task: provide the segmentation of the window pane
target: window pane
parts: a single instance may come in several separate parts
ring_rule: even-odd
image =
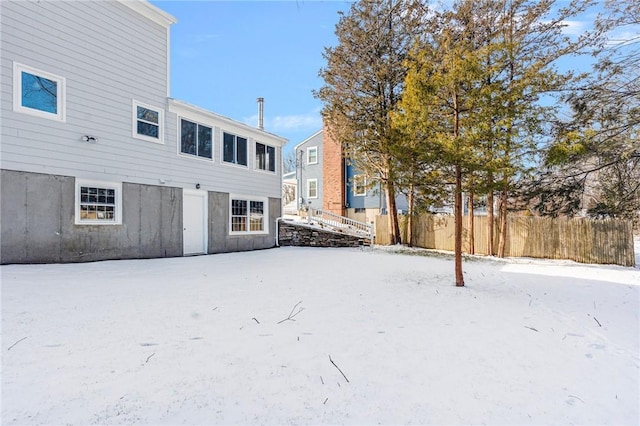
[[[252,214],[255,213],[263,214],[263,207],[264,203],[263,202],[251,201],[250,204],[250,210]]]
[[[226,162],[235,162],[235,136],[224,132],[223,137],[223,160]]]
[[[309,164],[313,164],[317,163],[317,147],[312,147],[314,148],[309,148],[308,153],[308,162]]]
[[[159,126],[151,124],[146,123],[138,120],[137,125],[137,132],[138,134],[147,136],[155,138],[159,138]]]
[[[237,137],[237,164],[245,165],[246,167],[247,163],[247,139],[239,137]]]
[[[315,180],[309,180],[308,183],[308,196],[309,198],[313,198],[317,197],[317,181]]]
[[[197,125],[196,124],[186,120],[181,120],[181,152],[186,154],[197,155],[196,138]]]
[[[21,104],[22,106],[50,113],[57,114],[57,101],[58,93],[57,82],[22,71],[21,74],[22,91],[21,96]]]
[[[246,221],[247,222],[247,200],[232,200],[232,209],[231,226],[231,230],[236,232],[241,231],[247,231]]]
[[[232,215],[246,215],[247,204],[246,200],[232,200]]]
[[[212,129],[209,127],[198,125],[198,156],[208,158],[212,158]]]
[[[365,176],[363,175],[357,175],[353,177],[354,195],[366,195],[366,183]]]
[[[266,166],[266,160],[265,145],[264,145],[260,143],[256,143],[256,156],[255,160],[256,164],[256,168],[263,170],[265,170]]]
[[[268,170],[274,172],[275,172],[275,148],[268,145],[267,150],[267,154]]]
[[[264,215],[263,216],[264,208],[264,202],[250,201],[250,231],[262,231],[263,227]]]
[[[137,118],[145,121],[151,123],[159,124],[159,113],[156,111],[151,110],[140,106],[137,106]]]
[[[79,202],[80,220],[93,221],[116,222],[116,189],[105,187],[96,187],[80,186],[80,198]]]
[[[246,217],[242,216],[244,217],[232,217],[232,231],[246,231]]]

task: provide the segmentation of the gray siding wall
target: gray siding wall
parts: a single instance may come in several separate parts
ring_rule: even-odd
[[[322,208],[323,204],[323,143],[322,132],[319,133],[296,147],[296,158],[300,158],[300,151],[303,151],[302,156],[302,165],[298,170],[298,188],[301,188],[298,197],[303,199],[303,205],[307,206],[310,200],[311,206],[315,208]],[[308,179],[317,179],[318,197],[315,199],[307,199],[307,183]],[[309,147],[317,147],[318,155],[318,160],[317,164],[307,164],[307,152]]]
[[[2,1],[0,5],[2,18],[1,59],[1,104],[2,168],[96,179],[124,181],[132,180],[144,183],[142,178],[161,167],[165,156],[161,145],[132,138],[132,99],[165,110],[167,90],[167,29],[132,11],[127,7],[115,1],[68,2]],[[66,78],[66,122],[59,122],[12,111],[13,61]],[[94,145],[80,139],[87,134],[95,136],[100,140]]]
[[[27,171],[79,177],[87,179],[155,185],[163,184],[174,187],[193,188],[197,182],[205,190],[273,197],[281,197],[281,138],[228,119],[222,120],[197,108],[170,110],[171,101],[167,101],[167,44],[168,30],[116,1],[0,1],[2,57],[0,63],[1,124],[0,134],[2,138],[0,165],[2,169]],[[13,111],[13,66],[15,62],[66,78],[66,122],[60,122]],[[210,161],[179,154],[179,116],[214,128],[214,159]],[[154,143],[133,137],[132,100],[147,104],[164,112],[164,143]],[[221,162],[222,130],[248,138],[248,167],[238,167]],[[255,141],[276,146],[276,173],[255,170]],[[82,142],[83,134],[98,137],[98,143]]]
[[[275,222],[277,218],[281,216],[281,202],[280,198],[269,198],[268,203],[269,215],[267,219],[269,232],[268,234],[260,235],[249,235],[243,236],[233,235],[229,235],[229,193],[208,192],[209,237],[208,244],[208,250],[211,254],[216,253],[245,251],[249,250],[271,248],[275,246],[275,237],[276,229]]]
[[[93,260],[174,256],[182,256],[182,189],[195,187],[227,197],[210,216],[210,252],[232,251],[273,247],[275,235],[273,220],[280,215],[281,181],[281,138],[209,112],[167,98],[168,76],[168,29],[116,1],[5,1],[0,1],[0,161],[2,172],[1,210],[2,228],[0,249],[2,263],[89,261]],[[13,82],[14,62],[64,78],[66,82],[66,122],[57,121],[13,111]],[[75,225],[75,179],[115,182],[123,182],[122,225]],[[269,235],[228,236],[228,232],[228,193],[269,198]],[[213,161],[180,154],[179,117],[213,127]],[[164,111],[163,144],[133,138],[133,100]],[[248,167],[240,167],[222,163],[221,152],[223,130],[248,139]],[[256,141],[276,147],[276,173],[256,170],[255,150]],[[96,136],[97,143],[82,142],[83,135]]]
[[[2,263],[28,263],[79,262],[112,259],[182,256],[182,189],[176,188],[123,183],[123,225],[96,226],[86,225],[74,225],[75,181],[74,177],[2,170],[1,177],[2,202],[0,206],[0,219],[2,223],[0,242],[0,257]]]

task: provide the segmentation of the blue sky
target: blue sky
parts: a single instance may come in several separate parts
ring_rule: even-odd
[[[171,27],[171,96],[236,120],[257,126],[257,97],[265,98],[265,130],[289,139],[286,151],[321,128],[320,110],[323,104],[312,96],[312,90],[323,86],[317,72],[326,64],[322,56],[323,47],[336,45],[335,26],[339,19],[338,11],[348,11],[349,3],[343,0],[325,1],[296,0],[284,1],[164,1],[152,0],[153,4],[177,18],[178,22]]]
[[[325,64],[322,54],[324,47],[336,45],[335,26],[339,19],[338,11],[348,12],[350,4],[348,0],[283,0],[279,1],[211,0],[190,1],[184,0],[150,0],[157,6],[177,18],[178,22],[171,27],[171,96],[214,112],[251,125],[257,125],[257,97],[265,97],[265,130],[289,139],[285,152],[321,128],[320,110],[323,104],[312,96],[312,90],[320,88],[323,83],[317,74]],[[577,19],[567,22],[566,34],[577,35],[592,27],[596,12],[601,10],[602,0],[596,7]],[[585,58],[571,58],[559,65],[587,72],[589,60]],[[618,29],[615,39],[628,39],[639,34],[637,25]],[[562,6],[566,0],[560,0]]]

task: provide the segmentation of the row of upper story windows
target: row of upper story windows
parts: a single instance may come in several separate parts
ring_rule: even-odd
[[[66,82],[65,78],[20,64],[14,62],[14,110],[20,112],[58,121],[66,121]],[[186,118],[179,117],[179,154],[213,160],[213,128]],[[134,100],[132,104],[133,137],[161,144],[164,140],[164,110],[138,102]],[[247,138],[223,131],[222,136],[222,162],[247,167],[249,151]],[[260,142],[255,142],[255,169],[276,173],[276,148]]]

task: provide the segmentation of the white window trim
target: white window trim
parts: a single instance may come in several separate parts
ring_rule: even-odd
[[[177,154],[182,157],[187,158],[204,161],[210,163],[214,161],[215,155],[215,126],[209,124],[205,124],[194,119],[185,116],[181,116],[177,115]],[[212,145],[211,150],[212,150],[211,155],[212,154],[211,158],[185,153],[181,151],[181,130],[182,132],[181,121],[183,119],[201,126],[208,127],[212,129],[211,141]]]
[[[264,235],[269,234],[269,200],[267,197],[251,196],[229,194],[229,205],[228,209],[229,213],[228,223],[229,235],[239,236],[242,235]],[[232,231],[232,200],[242,200],[247,201],[247,207],[249,210],[251,201],[263,202],[264,209],[263,214],[263,231]]]
[[[134,138],[142,140],[160,144],[164,144],[164,109],[137,101],[134,99],[132,99],[132,135]],[[158,122],[159,130],[158,134],[159,136],[157,139],[149,136],[143,135],[137,133],[137,108],[138,106],[158,112]]]
[[[122,183],[115,182],[96,181],[92,180],[76,179],[75,184],[75,225],[122,225]],[[81,186],[85,186],[115,189],[116,202],[115,217],[115,221],[110,222],[95,220],[80,220],[80,190]]]
[[[307,164],[318,164],[318,147],[316,146],[312,146],[314,147],[309,147],[307,150]],[[316,160],[313,162],[310,161],[310,153],[312,150],[316,152],[315,153]]]
[[[354,175],[353,178],[353,195],[356,196],[366,196],[367,194],[367,187],[366,176],[360,174],[358,175]],[[356,178],[360,178],[361,177],[363,181],[363,184],[364,192],[360,193],[356,192],[358,187],[358,186],[356,182]]]
[[[34,68],[15,62],[13,62],[13,110],[17,112],[61,122],[66,122],[66,79],[57,75]],[[37,75],[56,82],[58,90],[56,96],[57,108],[57,113],[55,114],[27,107],[22,106],[22,71],[35,75]]]
[[[310,199],[317,199],[318,197],[318,179],[307,179],[307,183],[306,187],[307,191],[307,198]],[[315,182],[316,194],[315,196],[311,196],[310,193],[310,182]]]
[[[278,170],[278,160],[277,162],[278,154],[278,149],[276,146],[263,142],[254,140],[253,143],[254,150],[253,154],[254,166],[254,170],[270,174],[277,174]],[[261,144],[267,147],[274,148],[274,172],[268,169],[263,169],[259,168],[255,156],[256,158],[257,150],[256,144]]]
[[[252,138],[240,135],[234,132],[223,130],[225,129],[220,129],[220,164],[228,166],[249,169],[252,161],[252,155],[255,155],[255,144],[254,146],[254,150],[251,150],[251,143],[255,142]],[[236,162],[229,162],[224,160],[224,133],[235,136],[236,138],[240,137],[241,138],[246,139],[247,147],[246,146],[247,154],[247,165],[240,164]],[[237,138],[236,143],[237,145]],[[237,158],[237,152],[236,155]]]

